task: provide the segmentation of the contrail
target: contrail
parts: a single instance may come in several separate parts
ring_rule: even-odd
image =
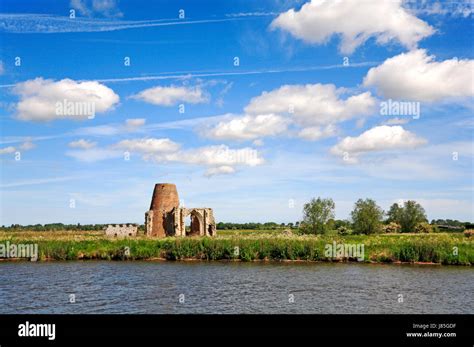
[[[84,79],[78,80],[78,82],[89,81],[95,81],[103,83],[113,83],[124,82],[145,81],[164,80],[177,79],[186,79],[202,77],[240,76],[245,75],[271,74],[280,73],[303,72],[309,71],[326,70],[344,68],[353,68],[380,65],[380,62],[363,62],[359,63],[353,63],[347,66],[341,64],[305,67],[293,68],[288,68],[260,70],[241,71],[205,72],[181,73],[177,72],[169,76],[169,72],[164,72],[159,75],[118,78],[94,79]],[[0,88],[14,87],[17,84],[5,84],[0,86]]]
[[[106,83],[140,81],[164,80],[173,79],[182,79],[202,77],[238,76],[245,75],[272,74],[277,73],[300,72],[323,70],[342,68],[374,66],[380,64],[380,62],[363,62],[361,63],[355,63],[345,66],[341,64],[320,66],[315,66],[295,68],[281,69],[254,70],[246,71],[236,71],[234,72],[230,71],[210,73],[189,73],[169,75],[164,75],[144,76],[123,78],[95,79],[94,81]]]
[[[24,34],[37,33],[49,34],[60,33],[87,32],[99,32],[154,27],[216,23],[243,20],[253,16],[241,17],[232,17],[212,19],[193,20],[183,19],[165,19],[136,21],[111,20],[79,18],[72,19],[68,17],[52,16],[36,14],[0,14],[0,32]]]

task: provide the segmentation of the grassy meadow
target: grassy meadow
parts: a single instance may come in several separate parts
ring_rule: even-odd
[[[39,260],[85,260],[89,259],[106,260],[154,260],[158,259],[171,260],[197,260],[262,261],[266,260],[277,261],[355,261],[357,259],[341,257],[336,258],[326,256],[325,247],[329,244],[364,244],[364,262],[391,263],[431,263],[451,265],[474,265],[474,237],[467,237],[461,233],[399,234],[353,235],[342,236],[337,234],[320,236],[308,235],[301,236],[288,234],[282,230],[226,230],[218,231],[218,236],[214,238],[207,237],[154,239],[141,236],[129,239],[106,238],[101,231],[68,231],[38,232],[24,231],[0,232],[0,244],[8,241],[12,244],[38,243]]]

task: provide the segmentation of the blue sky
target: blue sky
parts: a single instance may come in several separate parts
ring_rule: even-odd
[[[155,182],[175,182],[184,206],[213,207],[218,221],[248,222],[259,221],[294,222],[301,219],[302,205],[314,196],[334,198],[337,218],[347,218],[357,198],[374,198],[385,211],[392,203],[414,198],[425,207],[429,219],[448,218],[473,221],[473,119],[473,32],[471,6],[468,2],[406,1],[312,1],[128,1],[122,0],[24,1],[3,0],[0,6],[0,129],[1,194],[0,224],[143,222]],[[93,115],[74,108],[70,114],[58,113],[58,105],[87,105],[94,108]],[[394,106],[413,105],[409,112],[380,111],[390,101]]]

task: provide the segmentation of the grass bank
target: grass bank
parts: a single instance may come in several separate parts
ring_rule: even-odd
[[[474,238],[468,238],[461,234],[446,233],[428,234],[401,234],[330,236],[288,236],[269,233],[222,235],[215,238],[178,238],[156,239],[143,238],[125,239],[108,239],[97,233],[22,233],[0,233],[0,245],[8,241],[12,244],[38,243],[39,260],[84,260],[89,259],[112,260],[146,260],[160,258],[170,260],[196,259],[201,260],[239,260],[243,261],[266,260],[282,261],[287,260],[314,261],[356,261],[355,258],[340,257],[336,258],[326,256],[325,247],[335,241],[338,244],[364,245],[363,258],[365,262],[391,263],[396,262],[424,262],[454,265],[474,265]]]

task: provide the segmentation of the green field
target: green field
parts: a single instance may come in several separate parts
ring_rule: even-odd
[[[459,265],[474,265],[474,238],[465,236],[461,233],[399,234],[356,235],[342,236],[338,235],[310,236],[287,235],[281,230],[223,230],[218,232],[218,236],[214,238],[207,237],[154,239],[143,236],[131,239],[123,239],[105,238],[101,232],[58,231],[54,232],[28,232],[24,231],[0,233],[0,244],[4,244],[8,241],[12,244],[38,243],[39,260],[85,260],[89,259],[110,260],[151,260],[155,259],[178,260],[192,259],[199,260],[234,260],[249,261],[262,260],[284,261],[289,260],[298,261],[357,261],[352,257],[327,257],[325,247],[332,244],[364,245],[363,261],[382,263],[414,262]]]

